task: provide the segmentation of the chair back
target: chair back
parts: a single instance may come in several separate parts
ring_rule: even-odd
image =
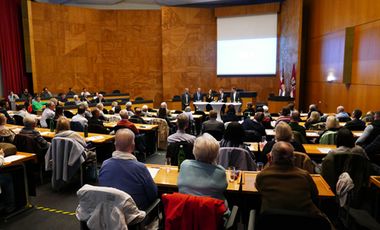
[[[167,148],[167,140],[169,133],[169,126],[165,119],[157,118],[155,118],[151,121],[153,125],[158,125],[158,136],[157,140],[158,144],[158,148],[161,149],[166,150]]]
[[[71,111],[67,110],[64,110],[64,116],[67,118],[72,118],[74,115]]]
[[[223,200],[220,200],[208,197],[194,196],[185,194],[176,193],[172,194],[166,194],[162,195],[162,201],[164,206],[165,222],[165,229],[169,230],[176,229],[205,229],[210,230],[223,229],[223,216],[226,210],[226,207]],[[180,211],[180,215],[177,213]]]
[[[294,165],[297,167],[305,170],[312,174],[315,173],[315,168],[313,163],[308,155],[304,153],[300,152],[294,152]]]
[[[81,132],[85,131],[84,130],[84,128],[80,122],[71,121],[70,124],[70,129],[74,131]]]
[[[139,210],[131,196],[123,191],[113,188],[108,187],[92,186],[87,184],[77,191],[77,195],[79,199],[79,203],[76,212],[76,216],[79,221],[81,221],[81,228],[84,229],[106,229],[104,230],[119,229],[124,230],[129,229],[129,226],[142,222],[147,214],[143,211]]]
[[[276,210],[275,212],[267,213],[262,213],[259,217],[257,222],[256,229],[260,230],[277,229],[283,229],[304,230],[304,229],[311,230],[330,230],[331,226],[328,220],[322,216],[314,215],[310,215],[306,213],[302,212],[297,212],[286,210]]]
[[[320,138],[319,142],[320,144],[324,144],[335,145],[336,143],[337,136],[337,132],[335,131],[328,131],[324,133]]]
[[[18,125],[23,126],[24,125],[23,122],[23,117],[19,115],[14,115],[13,118],[15,120],[15,124]]]
[[[135,100],[135,102],[142,101],[144,101],[144,98],[142,97],[136,97]]]
[[[260,142],[262,139],[262,135],[260,133],[255,130],[244,130],[245,135],[244,137],[244,141],[247,142]]]
[[[298,142],[300,144],[306,144],[308,143],[306,137],[299,132],[297,131],[293,131],[294,141]]]
[[[355,186],[351,197],[350,198],[355,206],[360,200],[360,194],[362,190],[366,188],[368,184],[371,165],[368,159],[367,159],[361,155],[352,153],[336,153],[332,154],[328,154],[324,159],[322,163],[322,170],[321,174],[326,181],[333,190],[336,191],[336,184],[340,176],[343,172],[347,172],[353,180]]]
[[[219,149],[219,154],[217,158],[217,163],[222,166],[226,169],[231,166],[233,166],[240,170],[248,171],[252,171],[256,170],[256,164],[253,159],[251,155],[251,153],[244,149],[236,147],[223,147]]]
[[[115,94],[120,94],[120,90],[116,89],[117,90],[113,90],[112,93]]]
[[[180,148],[181,144],[182,145],[185,153],[186,159],[195,159],[194,155],[193,154],[193,145],[194,144],[183,141],[184,142],[170,143],[167,147],[166,158],[170,158],[171,160],[171,165],[179,166],[178,165],[178,155]]]

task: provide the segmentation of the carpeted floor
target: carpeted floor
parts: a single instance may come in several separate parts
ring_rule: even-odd
[[[76,192],[80,187],[79,183],[75,183],[59,192],[54,192],[51,188],[50,183],[46,183],[37,187],[37,197],[31,197],[32,208],[24,212],[19,214],[5,222],[0,222],[0,229],[13,230],[27,230],[31,229],[36,230],[48,230],[75,229],[79,229],[79,223],[74,214],[78,203],[76,195]],[[160,151],[147,158],[146,163],[157,164],[165,164],[165,152]]]

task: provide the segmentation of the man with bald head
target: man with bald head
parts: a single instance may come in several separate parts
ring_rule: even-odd
[[[273,145],[271,154],[270,165],[258,174],[256,180],[256,186],[262,197],[262,203],[261,212],[280,211],[282,210],[300,212],[312,215],[321,215],[320,211],[313,202],[318,196],[318,190],[313,180],[307,171],[301,169],[294,166],[294,149],[290,143],[280,141]]]
[[[131,195],[139,209],[144,210],[157,198],[157,188],[148,170],[145,165],[137,160],[133,153],[135,146],[135,141],[134,143],[135,135],[130,129],[121,129],[116,132],[115,139],[115,150],[112,154],[112,158],[105,161],[103,163],[99,173],[99,185],[101,186],[112,187],[123,191]]]
[[[133,123],[128,120],[129,118],[128,111],[126,110],[121,110],[119,114],[121,118],[121,119],[117,124],[118,128],[127,128],[133,131],[134,134],[139,134],[139,132],[137,128],[134,123]]]

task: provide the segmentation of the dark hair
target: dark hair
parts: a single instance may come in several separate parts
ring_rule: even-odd
[[[215,118],[216,120],[217,116],[217,112],[215,110],[211,110],[210,112],[209,110],[209,117],[211,118]]]
[[[356,109],[353,111],[353,115],[356,119],[360,119],[362,115],[362,111],[360,109]]]
[[[160,108],[158,112],[158,118],[166,119],[167,115],[166,108]]]
[[[290,115],[290,111],[289,107],[285,106],[287,107],[283,107],[281,113],[281,115],[285,116],[289,116]]]
[[[62,106],[57,106],[55,109],[55,115],[54,119],[58,119],[59,117],[63,115],[63,111],[64,111]]]
[[[355,146],[355,142],[353,134],[350,130],[344,127],[342,127],[337,133],[337,141],[336,143],[337,147],[343,146],[351,148]]]
[[[258,122],[262,122],[262,121],[264,118],[264,113],[262,112],[257,112],[254,117],[256,121],[257,119]]]
[[[1,100],[0,103],[0,107],[4,107],[6,105],[6,101],[5,100]]]
[[[228,109],[227,113],[230,114],[236,114],[236,111],[234,105],[230,104],[229,106],[228,104]]]
[[[262,106],[260,106],[256,108],[256,112],[264,112],[264,110]]]
[[[85,107],[81,105],[81,106],[78,107],[77,113],[80,114],[84,114],[85,112]]]
[[[115,106],[114,112],[116,113],[120,113],[121,109],[121,107],[122,106],[119,105]]]
[[[95,118],[99,118],[100,114],[100,111],[97,109],[93,109],[91,112],[92,116]]]
[[[288,107],[290,110],[294,110],[295,104],[294,103],[290,103],[289,102]]]
[[[244,138],[245,134],[243,127],[239,122],[232,122],[228,125],[223,137],[224,140],[229,141],[234,145],[238,145],[243,143]]]

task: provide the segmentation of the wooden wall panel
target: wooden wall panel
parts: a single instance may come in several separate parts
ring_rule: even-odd
[[[163,94],[164,100],[172,99],[173,95],[179,95],[183,93],[184,88],[188,87],[191,92],[195,92],[196,88],[200,87],[206,92],[209,88],[217,90],[222,87],[229,91],[233,87],[241,88],[246,90],[257,91],[258,95],[258,101],[266,101],[269,94],[277,91],[277,79],[273,77],[256,77],[246,78],[242,77],[232,78],[218,78],[216,75],[216,20],[213,9],[184,8],[172,7],[162,7],[162,21],[163,73]]]
[[[123,92],[129,92],[132,99],[139,96],[149,99],[154,99],[158,104],[162,99],[162,70],[161,23],[161,12],[156,10],[126,10],[121,11],[88,9],[51,4],[33,3],[31,5],[31,22],[33,29],[31,40],[33,44],[34,62],[33,74],[34,80],[34,91],[38,93],[45,85],[53,92],[66,92],[70,86],[78,93],[85,86],[92,92],[103,91],[109,92],[115,89],[119,89]]]
[[[263,14],[272,13],[276,13],[280,11],[280,3],[265,3],[267,4],[263,4],[247,5],[239,6],[223,7],[215,8],[215,16],[218,17],[226,17],[242,15]]]
[[[336,108],[339,104],[343,104],[349,112],[356,108],[360,108],[365,112],[369,110],[380,110],[380,102],[376,99],[380,97],[380,1],[372,0],[364,0],[360,1],[352,0],[311,0],[306,2],[306,8],[309,13],[309,17],[307,21],[308,26],[306,72],[304,79],[306,83],[303,108],[306,109],[308,104],[321,102],[321,109],[327,112],[334,112]],[[352,82],[348,85],[342,84],[342,76],[344,53],[344,34],[345,28],[351,26],[355,27],[353,51],[352,64]],[[332,83],[327,82],[327,75],[330,70],[335,71],[336,80]]]

